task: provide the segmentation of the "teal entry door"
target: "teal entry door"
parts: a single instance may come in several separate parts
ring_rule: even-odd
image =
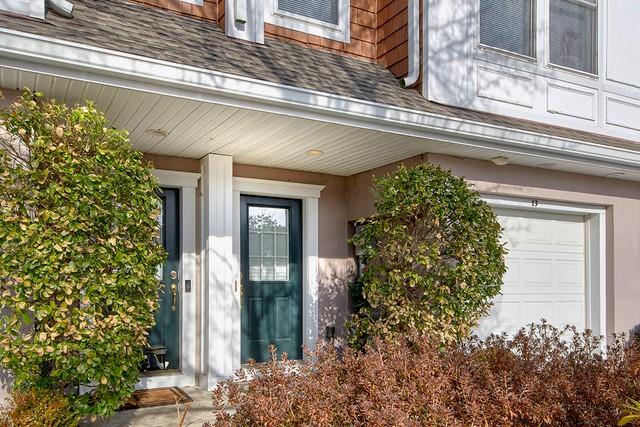
[[[241,270],[242,274],[241,321],[242,336],[241,341],[241,359],[244,364],[250,359],[260,362],[268,361],[270,356],[268,348],[272,344],[276,346],[279,354],[285,351],[290,359],[302,359],[302,234],[301,201],[286,199],[246,196],[241,196]]]
[[[161,199],[161,214],[160,219],[161,241],[167,253],[167,259],[161,270],[161,289],[159,289],[159,307],[155,314],[156,324],[150,332],[149,339],[151,349],[147,349],[149,365],[146,369],[155,370],[180,369],[179,319],[180,309],[180,238],[179,193],[178,189],[162,188],[159,195]]]

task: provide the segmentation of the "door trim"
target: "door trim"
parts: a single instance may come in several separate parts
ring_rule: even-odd
[[[200,174],[186,172],[154,169],[151,173],[158,178],[160,187],[175,188],[179,190],[179,203],[181,240],[180,245],[181,256],[180,267],[181,271],[179,296],[180,300],[180,366],[178,372],[141,376],[134,388],[139,389],[172,386],[191,386],[196,384],[196,289],[196,280],[197,276],[196,263],[196,191]],[[191,280],[192,288],[190,293],[184,292],[185,280]]]
[[[238,284],[240,279],[240,262],[241,257],[240,242],[240,195],[276,197],[302,200],[302,344],[307,349],[315,349],[318,336],[318,225],[318,210],[320,194],[325,187],[321,185],[277,181],[238,177],[233,177],[233,250],[234,258],[239,261],[234,264],[234,294],[232,312],[233,319],[232,334],[233,369],[241,368],[241,302]]]
[[[585,301],[586,309],[586,327],[593,331],[595,335],[600,335],[604,337],[602,347],[606,350],[607,338],[607,273],[606,268],[607,264],[606,229],[606,207],[593,205],[551,201],[533,198],[523,198],[485,194],[481,197],[493,208],[502,208],[563,214],[581,215],[585,217],[585,248],[586,284],[587,288]]]

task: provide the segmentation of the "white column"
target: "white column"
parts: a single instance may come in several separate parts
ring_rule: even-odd
[[[302,339],[304,347],[310,350],[315,350],[315,348],[319,333],[318,316],[318,211],[319,201],[318,197],[305,197],[302,202],[303,216],[303,306],[303,335]]]
[[[212,390],[218,381],[227,377],[233,373],[232,331],[233,327],[233,273],[235,269],[233,249],[233,196],[232,157],[210,154],[201,160],[202,185],[203,257],[202,267],[203,271],[202,297],[203,311],[203,376],[200,385]]]

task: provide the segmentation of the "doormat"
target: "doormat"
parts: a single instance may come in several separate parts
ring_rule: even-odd
[[[132,395],[119,410],[126,410],[153,407],[188,403],[193,401],[193,399],[179,387],[163,387],[159,388],[140,390],[135,391]]]

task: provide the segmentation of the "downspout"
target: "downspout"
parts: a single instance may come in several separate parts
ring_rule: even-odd
[[[400,81],[403,87],[411,87],[416,84],[420,76],[420,58],[419,25],[419,0],[408,0],[408,75]]]
[[[64,0],[46,0],[46,5],[57,13],[66,18],[73,18],[73,11],[74,5],[68,1]]]

